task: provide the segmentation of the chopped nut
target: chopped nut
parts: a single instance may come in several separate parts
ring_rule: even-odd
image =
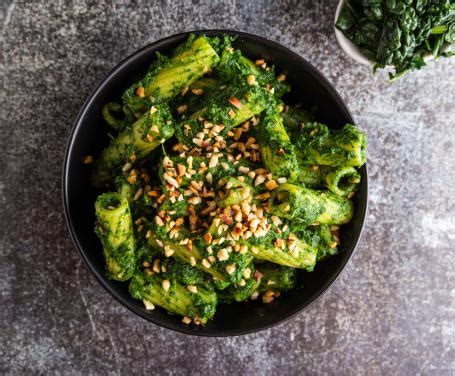
[[[195,266],[196,265],[196,261],[194,257],[191,256],[190,259],[190,264],[191,266]]]
[[[255,61],[255,65],[260,66],[262,66],[265,62],[265,60],[263,59],[259,59]]]
[[[208,167],[211,168],[216,167],[218,164],[218,156],[214,155],[210,158]]]
[[[280,295],[279,292],[271,290],[267,290],[262,297],[262,300],[265,304],[273,302],[274,298],[274,297],[278,297]]]
[[[132,168],[132,164],[128,162],[124,164],[122,168],[122,171],[125,172],[129,171]]]
[[[269,181],[265,184],[265,185],[268,190],[273,190],[277,188],[278,186],[278,185],[275,180],[271,180]]]
[[[221,261],[223,261],[228,260],[229,256],[229,255],[226,249],[224,248],[220,250],[219,250],[217,254],[218,259]]]
[[[144,299],[143,302],[146,310],[154,310],[155,308],[154,304]]]
[[[283,81],[287,78],[286,77],[284,74],[280,74],[279,76],[278,74],[277,81]]]
[[[183,114],[187,109],[187,105],[181,105],[177,107],[177,111],[179,114]]]
[[[164,223],[161,217],[159,216],[155,216],[155,223],[159,226],[164,226]]]
[[[254,85],[256,82],[256,78],[255,76],[250,74],[250,75],[247,76],[247,81],[248,85]]]
[[[250,297],[251,300],[257,300],[257,299],[259,296],[259,292],[255,291]]]
[[[85,157],[83,161],[84,164],[91,164],[93,161],[93,156],[89,155]]]
[[[199,88],[194,88],[196,89],[192,89],[192,93],[198,96],[202,95],[204,93],[203,89]]]
[[[177,181],[172,177],[169,174],[165,173],[164,172],[163,177],[169,184],[170,184],[176,188],[179,188],[179,185]]]
[[[166,291],[168,291],[170,287],[170,281],[166,279],[164,280],[163,280],[162,284],[162,288]]]
[[[230,118],[234,118],[235,116],[235,111],[231,109],[228,111],[228,114]]]
[[[134,201],[136,201],[140,199],[143,193],[143,188],[139,188],[136,192],[133,198]]]
[[[255,180],[254,183],[255,186],[257,186],[263,183],[266,179],[267,178],[263,175],[258,175]]]
[[[153,105],[150,109],[150,115],[152,115],[158,111],[156,107],[154,106]],[[156,133],[159,133],[158,127],[155,124],[154,128],[155,127],[157,128]]]
[[[210,244],[212,240],[212,235],[209,233],[207,233],[203,235],[203,237],[204,241],[208,244]]]
[[[174,254],[174,250],[167,245],[164,246],[165,255],[166,257],[170,257]]]
[[[136,91],[136,95],[142,98],[143,97],[145,96],[145,92],[144,87],[140,86],[141,87],[138,87]]]
[[[159,259],[155,259],[154,262],[153,267],[153,271],[157,273],[160,273],[160,261]]]
[[[230,264],[226,266],[226,271],[229,275],[235,272],[236,268],[236,265],[234,264]]]
[[[202,265],[206,268],[210,268],[211,266],[210,262],[206,259],[203,259],[201,263],[202,263]]]
[[[183,323],[188,325],[189,324],[192,322],[191,318],[190,318],[186,316],[185,315],[182,319],[182,321]]]
[[[189,291],[195,294],[197,293],[197,286],[193,285],[188,285],[187,288]]]
[[[186,171],[186,167],[184,165],[178,164],[177,163],[177,168],[178,176],[180,176],[180,177],[185,175]]]

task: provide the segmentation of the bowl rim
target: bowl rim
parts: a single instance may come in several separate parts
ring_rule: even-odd
[[[359,215],[360,223],[360,228],[357,234],[353,237],[352,245],[349,250],[344,251],[345,257],[339,268],[325,284],[321,292],[306,302],[289,311],[286,315],[277,320],[262,326],[249,329],[234,329],[215,331],[196,330],[190,326],[174,326],[166,322],[161,322],[150,316],[132,304],[129,299],[125,299],[110,286],[105,278],[90,261],[80,243],[70,216],[68,194],[69,162],[75,142],[75,138],[81,126],[82,120],[95,99],[105,86],[117,72],[123,69],[137,56],[150,49],[152,54],[174,40],[193,33],[198,35],[205,34],[212,36],[230,35],[264,43],[271,49],[279,49],[286,53],[311,72],[325,87],[338,105],[343,108],[350,121],[354,123],[352,115],[338,92],[323,74],[305,59],[289,48],[279,43],[257,35],[232,29],[197,29],[171,35],[148,44],[129,55],[113,67],[98,83],[84,102],[73,124],[67,139],[62,169],[62,198],[65,217],[72,241],[86,265],[101,285],[115,300],[140,317],[158,326],[185,334],[204,337],[227,337],[251,334],[277,326],[293,318],[299,313],[305,310],[327,293],[345,269],[357,248],[360,239],[363,233],[368,207],[368,177],[367,164],[363,164],[365,187],[365,201],[362,205],[364,209]]]

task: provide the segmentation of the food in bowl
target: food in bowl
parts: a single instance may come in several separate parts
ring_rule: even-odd
[[[365,57],[374,63],[374,72],[379,68],[394,67],[395,73],[389,73],[391,80],[395,80],[412,70],[422,68],[430,57],[436,59],[442,56],[451,57],[455,52],[455,3],[451,0],[410,1],[406,0],[342,0],[341,9],[336,22],[336,27],[345,34],[348,39],[358,46]]]
[[[96,223],[95,230],[101,241],[106,262],[106,274],[108,278],[129,283],[131,297],[142,300],[146,309],[154,309],[156,305],[181,316],[184,323],[204,324],[214,316],[218,303],[232,303],[259,299],[268,304],[287,290],[296,288],[296,269],[312,271],[317,263],[338,252],[340,226],[349,222],[353,215],[352,199],[362,179],[357,169],[366,161],[366,137],[354,125],[346,124],[341,130],[332,130],[313,119],[313,115],[300,106],[286,104],[286,95],[291,89],[283,73],[278,74],[261,56],[254,62],[232,47],[232,39],[192,35],[168,57],[159,54],[144,78],[125,90],[120,103],[106,103],[102,114],[113,133],[112,140],[93,163],[92,184],[103,191],[95,201]]]

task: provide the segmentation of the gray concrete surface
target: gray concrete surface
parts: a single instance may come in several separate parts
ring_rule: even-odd
[[[383,72],[373,77],[368,68],[354,63],[339,49],[331,26],[337,1],[170,1],[150,2],[61,0],[56,2],[4,1],[0,4],[2,32],[0,123],[0,251],[1,257],[0,276],[0,373],[142,374],[247,374],[252,375],[343,374],[453,375],[455,371],[455,278],[454,257],[455,229],[455,78],[455,59],[438,62],[391,85]],[[63,217],[60,190],[61,167],[66,139],[79,108],[90,91],[120,59],[147,43],[174,33],[195,28],[232,28],[260,34],[287,45],[314,64],[337,87],[369,141],[370,205],[366,229],[358,250],[342,276],[321,300],[291,321],[267,331],[247,336],[222,339],[196,338],[174,333],[145,322],[111,299],[83,265],[70,240]]]

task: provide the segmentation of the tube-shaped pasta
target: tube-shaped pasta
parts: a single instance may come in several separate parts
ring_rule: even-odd
[[[178,240],[168,240],[163,237],[159,239],[156,234],[152,233],[148,240],[148,243],[163,253],[168,257],[174,257],[191,265],[211,275],[217,284],[217,287],[221,289],[232,283],[238,283],[242,277],[244,269],[247,267],[251,260],[251,256],[239,254],[231,251],[222,252],[227,257],[209,262],[210,257],[205,249],[198,246],[198,244],[204,244],[204,241],[197,242],[187,239],[183,239],[181,235]],[[218,250],[223,248],[213,246],[212,254],[217,255]],[[191,242],[189,247],[188,242]]]
[[[108,192],[103,194],[98,197],[95,203],[95,208],[97,220],[96,228],[96,232],[103,246],[103,251],[106,261],[107,272],[109,277],[116,280],[123,281],[130,279],[133,274],[135,266],[135,243],[132,220],[128,201],[117,193]]]
[[[281,185],[274,190],[269,200],[269,208],[270,212],[281,217],[289,219],[306,224],[318,223],[325,224],[344,224],[349,222],[353,214],[353,203],[348,199],[339,197],[332,193],[328,192],[313,190],[297,185],[287,183]]]
[[[327,126],[319,123],[307,123],[299,135],[296,145],[297,155],[299,163],[306,165],[348,166],[359,167],[365,163],[366,159],[366,142],[365,135],[361,132],[352,124],[346,124],[341,130],[329,130]]]
[[[162,55],[160,60],[152,70],[140,81],[131,86],[122,96],[125,109],[129,112],[138,117],[152,104],[171,99],[183,89],[205,74],[214,66],[218,63],[219,59],[218,55],[209,42],[203,35],[194,39],[190,39],[176,51],[176,55],[167,60]]]
[[[108,185],[112,183],[117,173],[133,154],[138,159],[144,158],[155,148],[173,135],[174,130],[172,117],[168,108],[165,104],[151,107],[142,117],[112,140],[110,144],[103,150],[99,158],[95,163],[92,177],[92,181],[95,186],[100,187]]]
[[[260,285],[258,288],[258,292],[264,292],[270,290],[285,291],[291,289],[295,286],[297,273],[296,269],[288,267],[282,266],[266,263],[257,265],[257,270],[260,274]]]
[[[142,300],[147,307],[155,305],[159,306],[170,312],[183,316],[198,320],[202,323],[206,323],[215,314],[217,302],[217,296],[215,292],[207,289],[202,286],[193,287],[191,292],[186,285],[180,283],[175,279],[166,279],[166,275],[154,274],[149,276],[143,273],[136,273],[131,280],[129,287],[129,291],[132,297],[139,300]]]
[[[223,84],[217,80],[213,78],[205,77],[201,77],[190,85],[186,91],[186,89],[181,92],[181,95],[177,95],[170,103],[170,108],[186,108],[185,112],[191,114],[200,110],[205,106],[207,99],[211,97],[215,93],[219,91],[219,87]]]
[[[204,140],[196,136],[204,131],[204,122],[222,126],[218,133],[223,136],[230,130],[262,112],[266,107],[271,97],[269,93],[264,88],[255,86],[248,88],[226,88],[223,92],[218,94],[207,100],[206,106],[202,109],[192,114],[188,120],[184,120],[181,125],[176,127],[176,135],[180,142],[187,145],[195,145],[200,147],[204,144]]]
[[[298,176],[298,171],[299,167],[297,162],[295,150],[283,124],[283,120],[276,106],[265,111],[265,113],[256,129],[256,136],[259,143],[262,160],[267,169],[272,173],[274,177],[286,177],[292,180]]]
[[[285,106],[285,109],[281,113],[283,120],[284,125],[287,131],[291,134],[293,134],[300,131],[305,123],[312,121],[312,115],[308,112],[294,106]]]
[[[298,180],[303,185],[308,188],[317,189],[325,187],[337,195],[342,197],[346,197],[351,193],[356,191],[361,180],[361,177],[357,170],[353,167],[345,166],[338,167],[324,166],[318,166],[316,165],[310,166],[300,165]]]
[[[301,268],[308,271],[312,271],[316,262],[318,251],[317,247],[312,246],[291,233],[286,239],[281,239],[282,246],[278,246],[277,243],[273,244],[268,243],[254,244],[250,242],[241,241],[241,243],[246,245],[248,248],[248,252],[256,259],[269,261],[283,266],[287,266],[295,268]]]
[[[123,130],[126,125],[125,121],[117,118],[112,114],[115,113],[122,113],[122,106],[118,103],[114,102],[110,102],[110,103],[105,104],[102,109],[102,115],[107,124],[116,131],[118,132],[122,130]]]
[[[237,86],[246,85],[244,84],[253,85],[258,84],[262,86],[267,87],[274,93],[274,96],[280,98],[286,93],[290,91],[290,85],[285,81],[281,79],[279,81],[275,76],[275,72],[273,67],[268,67],[268,69],[264,69],[258,66],[252,61],[243,55],[240,50],[234,50],[229,47],[222,52],[220,62],[215,69],[215,72],[219,75],[222,80],[231,84],[234,82]]]

